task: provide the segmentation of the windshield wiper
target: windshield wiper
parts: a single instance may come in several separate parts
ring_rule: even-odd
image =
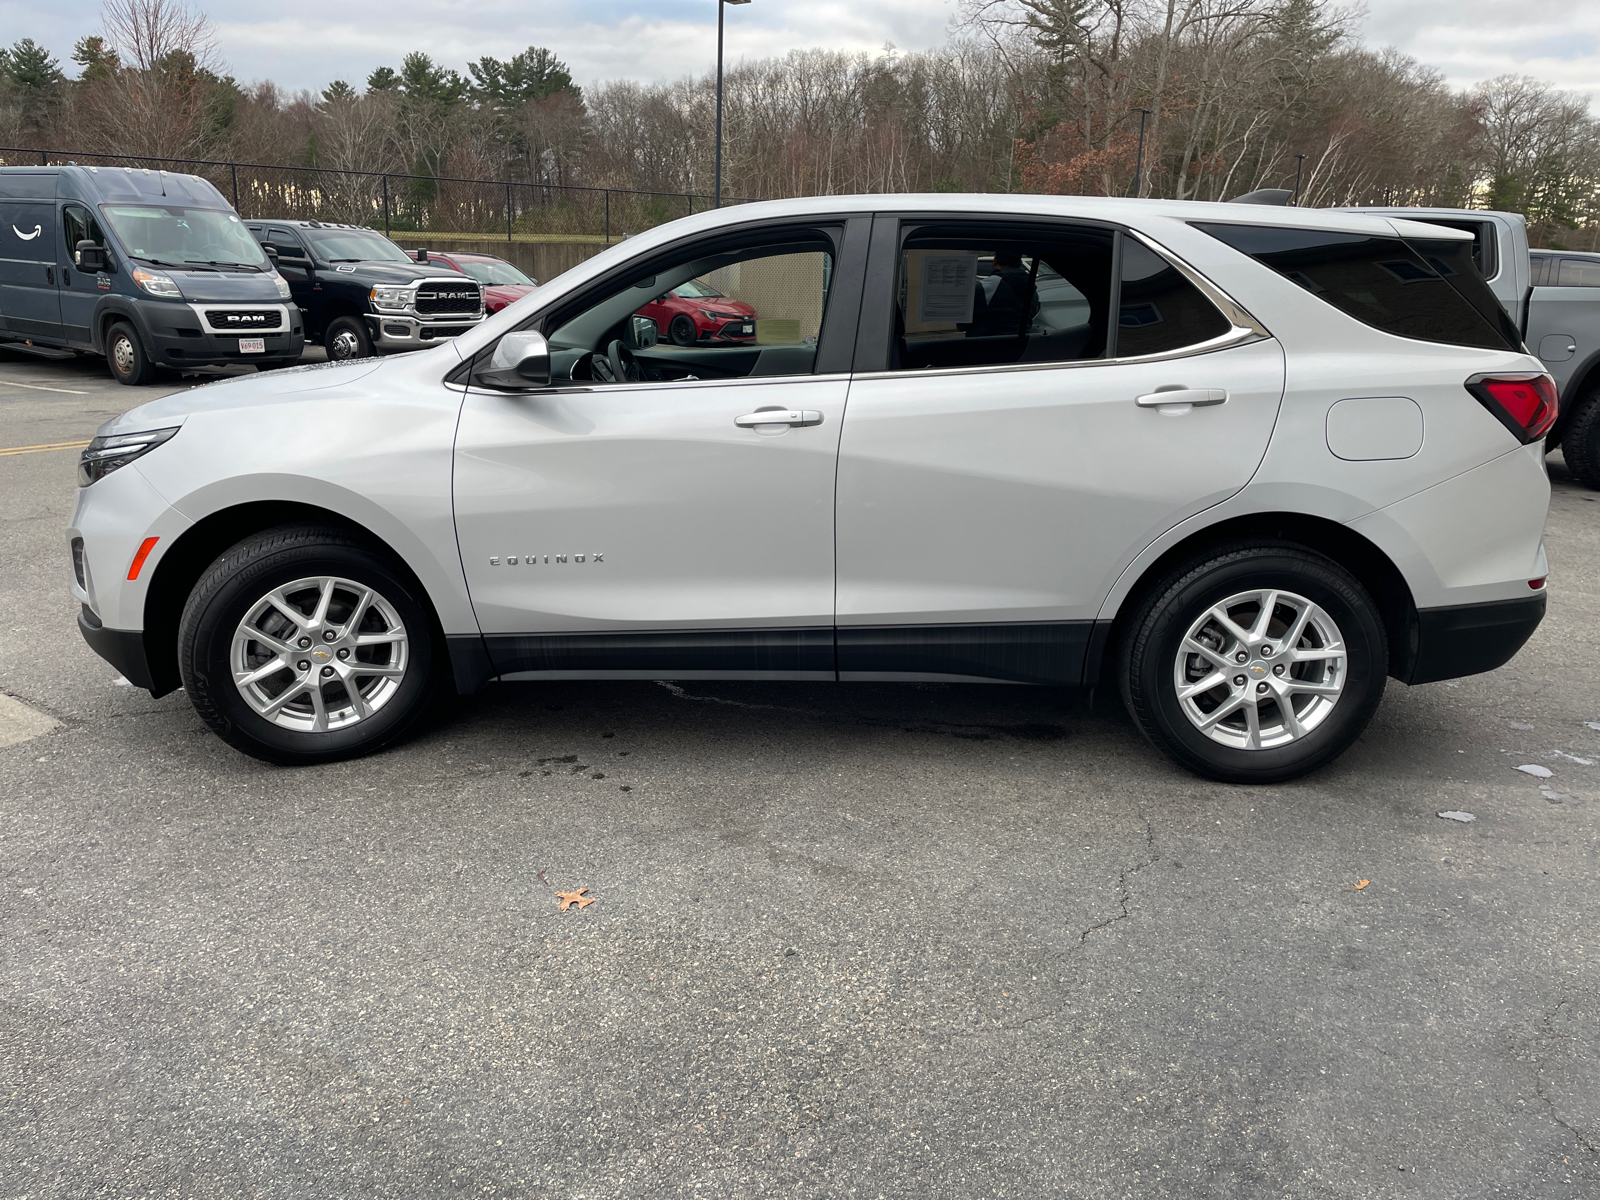
[[[140,255],[129,255],[138,261],[149,263],[153,265],[177,269],[182,269],[186,264],[169,262],[158,258]]]
[[[260,272],[262,268],[254,264],[216,260],[185,260],[187,264],[192,265],[204,264],[217,267],[226,267],[250,270]]]
[[[331,263],[352,262],[357,262],[370,261],[362,258],[331,258],[326,260]]]

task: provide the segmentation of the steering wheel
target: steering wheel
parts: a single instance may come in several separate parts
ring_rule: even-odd
[[[643,377],[642,370],[633,354],[625,348],[620,340],[612,340],[604,356],[597,352],[590,357],[590,368],[592,376],[597,381],[613,383],[640,381]]]

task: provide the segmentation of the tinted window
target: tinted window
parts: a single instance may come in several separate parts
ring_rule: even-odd
[[[1562,258],[1560,262],[1555,285],[1565,287],[1600,287],[1600,259]]]
[[[1196,227],[1276,270],[1328,304],[1373,327],[1410,339],[1494,349],[1519,349],[1520,335],[1472,261],[1471,242],[1419,239],[1289,228],[1196,223]]]
[[[381,261],[412,262],[411,257],[390,239],[374,231],[359,229],[305,229],[304,236],[318,256],[328,262]]]
[[[1113,234],[1100,230],[1062,230],[1031,234],[1018,228],[959,227],[917,228],[902,243],[891,369],[919,369],[1092,359],[1105,354],[1110,308]]]
[[[1120,358],[1169,352],[1225,335],[1232,327],[1230,321],[1176,268],[1130,236],[1122,240],[1122,260],[1118,326],[1115,353]]]
[[[1494,226],[1490,222],[1455,220],[1444,219],[1431,216],[1419,216],[1411,219],[1427,224],[1437,225],[1469,233],[1473,239],[1471,253],[1473,263],[1486,279],[1495,277],[1498,267],[1495,251]]]
[[[1535,254],[1530,256],[1531,276],[1530,281],[1531,286],[1548,286],[1551,282],[1551,264],[1557,260],[1549,257]]]

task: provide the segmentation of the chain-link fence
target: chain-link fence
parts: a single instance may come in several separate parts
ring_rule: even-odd
[[[76,165],[176,171],[206,178],[247,218],[307,219],[363,225],[397,236],[424,234],[459,241],[607,243],[712,206],[712,198],[704,195],[381,173],[210,160],[161,159],[67,151],[0,148],[0,166]],[[746,202],[724,197],[726,204]]]

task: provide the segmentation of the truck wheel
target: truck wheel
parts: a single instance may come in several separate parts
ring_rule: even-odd
[[[1592,392],[1579,401],[1578,408],[1563,436],[1561,447],[1565,461],[1574,478],[1588,488],[1600,490],[1600,392]]]
[[[364,321],[358,317],[343,316],[332,321],[327,328],[323,339],[329,361],[348,361],[372,356],[373,350],[370,337]]]
[[[154,368],[133,326],[126,322],[117,322],[111,326],[106,337],[106,357],[114,377],[121,384],[135,386],[147,384],[154,378]]]
[[[1340,755],[1366,727],[1383,694],[1387,668],[1386,634],[1375,605],[1359,582],[1336,563],[1305,548],[1284,542],[1251,541],[1215,548],[1181,566],[1161,581],[1135,610],[1119,655],[1123,698],[1131,715],[1151,742],[1179,764],[1200,775],[1229,783],[1272,783],[1301,776]]]
[[[673,318],[669,326],[669,335],[673,343],[679,346],[688,346],[696,344],[697,338],[697,331],[693,319],[686,315],[680,314]]]
[[[312,764],[368,754],[399,737],[424,713],[437,685],[438,648],[426,602],[400,568],[379,549],[345,531],[327,526],[289,525],[263,531],[231,547],[209,567],[192,590],[183,610],[178,637],[180,676],[197,713],[225,742],[253,757],[281,764]]]

